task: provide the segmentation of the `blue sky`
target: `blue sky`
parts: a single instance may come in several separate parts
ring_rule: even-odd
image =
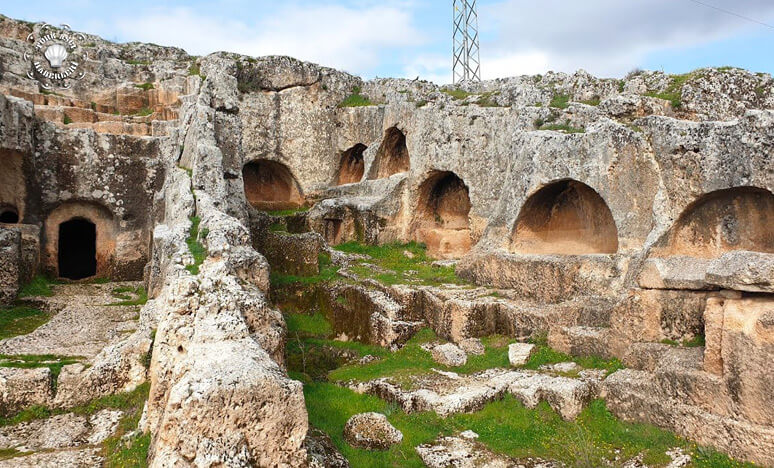
[[[93,33],[117,42],[142,41],[182,47],[192,54],[201,55],[222,49],[252,55],[284,54],[338,68],[369,78],[376,76],[420,77],[442,83],[450,82],[452,0],[337,1],[250,1],[246,0],[180,1],[138,0],[111,2],[89,0],[25,1],[4,1],[0,13],[24,20],[71,24],[73,29]],[[484,79],[545,72],[549,70],[571,72],[581,68],[599,76],[616,77],[636,68],[655,69],[677,74],[704,66],[734,66],[773,73],[774,27],[767,27],[700,4],[693,0],[479,0],[482,70]],[[698,0],[703,3],[774,26],[774,0]]]

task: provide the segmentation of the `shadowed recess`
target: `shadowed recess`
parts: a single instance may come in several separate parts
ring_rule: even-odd
[[[365,145],[358,143],[342,153],[340,160],[336,185],[342,185],[352,183],[360,182],[364,174],[364,164],[363,153],[367,148]]]
[[[468,186],[453,172],[445,171],[435,171],[419,186],[419,196],[416,214],[416,222],[418,229],[418,240],[427,244],[429,255],[447,258],[455,258],[463,255],[471,249],[471,235],[468,216],[471,208]]]
[[[410,161],[409,154],[406,143],[406,138],[404,133],[396,127],[391,127],[385,133],[384,139],[378,150],[372,167],[369,173],[369,179],[378,179],[388,177],[394,174],[405,172],[409,170],[410,166]]]
[[[243,169],[243,177],[245,194],[248,201],[253,207],[263,210],[279,210],[300,207],[303,203],[303,197],[298,182],[287,167],[283,164],[274,161],[264,160],[258,160],[246,164]]]
[[[590,187],[580,182],[572,180],[562,180],[545,186],[529,197],[522,208],[516,222],[512,238],[511,250],[518,253],[545,254],[603,254],[616,253],[618,246],[617,229],[611,211],[600,195]]]
[[[753,187],[739,187],[711,192],[702,196],[687,207],[680,216],[662,242],[657,254],[668,255],[681,255],[708,258],[720,257],[725,252],[736,250],[747,250],[774,253],[774,194],[764,189]]]

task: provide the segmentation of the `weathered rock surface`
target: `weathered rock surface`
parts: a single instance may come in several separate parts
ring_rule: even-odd
[[[452,343],[444,343],[446,344],[435,345],[430,348],[431,354],[434,360],[440,364],[451,367],[456,367],[464,365],[467,361],[467,354],[459,347]]]
[[[707,283],[723,288],[743,291],[769,293],[774,293],[774,254],[770,253],[739,251],[734,251],[725,254],[711,263],[707,271],[706,278]]]
[[[344,437],[347,442],[354,447],[372,450],[385,450],[396,444],[400,443],[403,438],[403,434],[389,423],[385,415],[378,413],[371,412],[353,415],[347,422],[344,428]]]
[[[535,350],[535,346],[533,344],[523,343],[513,343],[508,346],[508,356],[510,365],[514,367],[519,367],[525,365]]]
[[[44,450],[50,450],[70,448],[86,445],[98,445],[113,434],[123,413],[117,410],[101,410],[93,415],[87,416],[70,413],[54,416],[47,419],[37,420],[0,429],[0,448],[9,449],[15,449],[21,452],[36,452]]]

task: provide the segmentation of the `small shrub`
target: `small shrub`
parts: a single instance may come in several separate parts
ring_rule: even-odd
[[[64,124],[67,125],[73,122],[71,118],[67,115],[65,113],[63,120]]]
[[[245,94],[261,90],[261,76],[257,67],[253,65],[254,59],[252,61],[248,59],[246,64],[240,61],[236,61],[237,71],[236,75],[237,81],[237,86],[240,93]]]
[[[569,107],[570,96],[566,94],[555,94],[550,102],[549,107],[563,109]]]
[[[147,83],[137,84],[133,85],[138,88],[146,91],[151,90],[155,88],[154,84],[149,82],[145,82]]]
[[[415,103],[415,107],[418,108],[424,107],[424,106],[428,104],[428,101],[423,99],[423,100],[418,101]]]
[[[92,101],[90,103],[90,108],[94,111],[96,112],[97,110],[97,106],[96,102]]]
[[[463,100],[474,94],[460,89],[443,89],[440,91],[450,96],[456,100]]]
[[[185,240],[189,250],[194,260],[194,263],[185,267],[192,275],[198,275],[200,266],[203,262],[207,255],[207,251],[200,241],[199,227],[201,219],[195,216],[190,218],[191,223],[191,227],[189,231],[189,237]]]
[[[145,117],[143,116],[148,116],[154,113],[152,109],[145,107],[136,112],[134,115],[136,116]]]
[[[191,65],[188,70],[188,75],[191,76],[201,76],[200,70],[200,66],[198,62],[194,61]]]

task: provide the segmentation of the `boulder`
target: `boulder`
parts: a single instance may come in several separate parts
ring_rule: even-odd
[[[467,354],[459,347],[452,343],[445,343],[447,344],[438,345],[431,348],[431,353],[434,360],[440,364],[452,367],[456,367],[464,365],[467,361]]]
[[[483,355],[485,352],[485,348],[481,340],[477,338],[466,338],[468,339],[461,340],[458,344],[459,347],[469,355]]]
[[[400,443],[403,438],[403,434],[388,422],[386,415],[378,413],[370,412],[368,413],[363,413],[352,416],[347,422],[344,429],[344,437],[347,442],[354,447],[370,450],[385,450],[396,444]]]
[[[29,406],[36,405],[49,406],[53,398],[52,389],[52,380],[51,371],[47,368],[22,369],[18,368],[0,368],[0,414],[8,414],[15,413]]]
[[[535,350],[535,345],[526,343],[514,343],[509,345],[508,352],[509,361],[512,366],[516,367],[525,365]]]

